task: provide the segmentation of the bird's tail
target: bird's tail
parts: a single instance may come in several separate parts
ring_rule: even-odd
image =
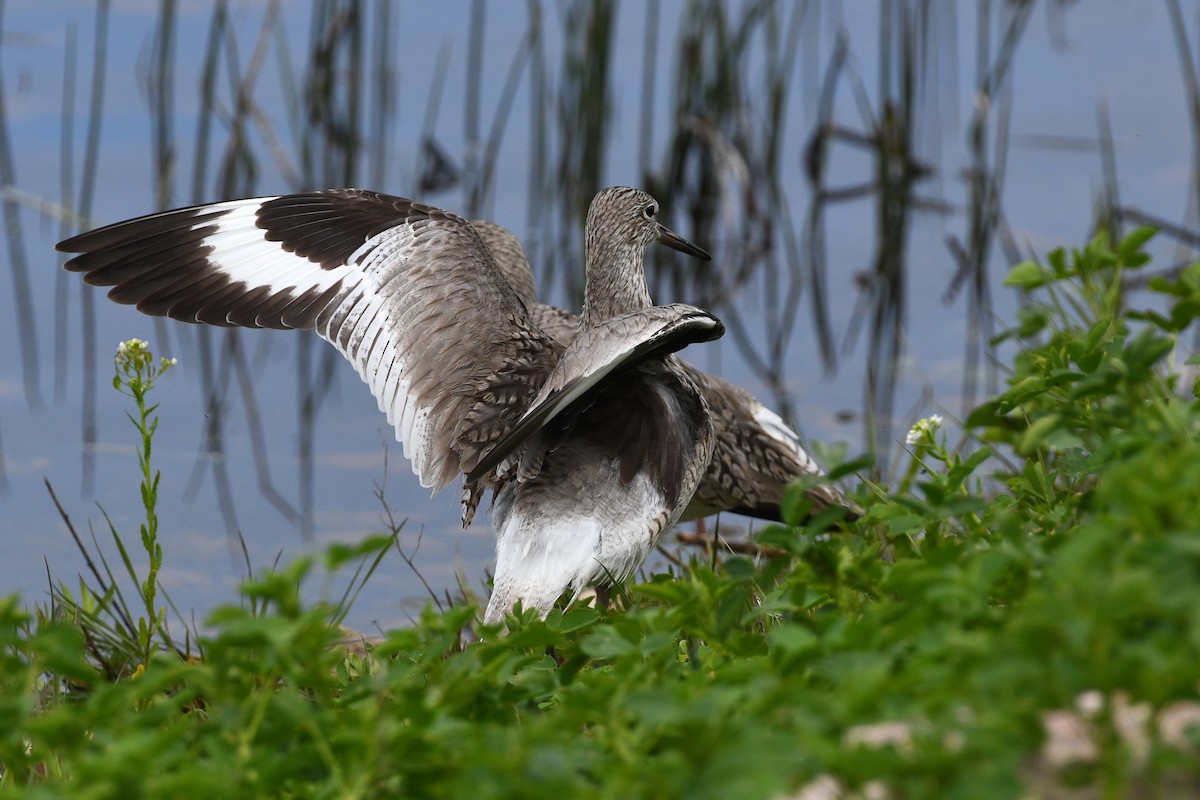
[[[484,621],[489,624],[501,622],[519,599],[525,609],[533,608],[544,618],[564,591],[579,592],[602,571],[596,556],[599,550],[601,526],[596,519],[584,517],[569,519],[550,520],[541,515],[528,517],[515,510],[498,529],[496,561],[492,594],[485,612]]]

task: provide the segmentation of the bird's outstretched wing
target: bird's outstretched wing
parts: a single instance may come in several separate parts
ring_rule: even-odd
[[[407,199],[356,189],[340,189],[231,201],[164,212],[107,226],[60,242],[58,250],[78,254],[64,265],[93,285],[113,287],[108,296],[150,314],[213,325],[313,329],[340,350],[369,385],[424,486],[442,489],[460,472],[471,472],[491,446],[506,437],[557,361],[563,349],[531,323],[525,307],[499,271],[492,256],[474,228],[456,215]]]

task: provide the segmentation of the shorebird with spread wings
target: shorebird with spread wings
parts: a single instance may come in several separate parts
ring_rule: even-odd
[[[484,621],[499,623],[518,601],[544,615],[563,593],[631,575],[691,501],[709,465],[716,437],[705,393],[672,353],[690,344],[719,338],[724,328],[714,316],[688,305],[653,306],[644,274],[644,252],[656,241],[700,258],[709,256],[659,223],[657,201],[640,190],[617,186],[600,192],[591,203],[586,226],[585,301],[577,332],[565,345],[543,330],[498,267],[492,252],[471,224],[452,213],[402,198],[356,189],[339,189],[217,203],[163,212],[99,228],[59,243],[58,250],[77,254],[65,264],[91,284],[112,287],[108,296],[149,314],[211,325],[313,330],[352,362],[385,413],[422,485],[438,491],[463,475],[463,523],[468,525],[483,492],[492,490],[497,546],[494,586]]]

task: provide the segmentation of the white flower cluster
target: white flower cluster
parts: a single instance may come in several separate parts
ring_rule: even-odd
[[[912,446],[928,442],[932,442],[935,431],[942,425],[943,419],[941,415],[934,414],[929,417],[922,419],[912,426],[906,437],[905,441],[907,445]]]
[[[118,367],[132,366],[136,369],[144,369],[150,365],[152,354],[147,341],[138,338],[134,338],[119,343],[115,357],[115,362]],[[162,357],[160,361],[160,370],[175,366],[178,362],[177,358]]]
[[[146,341],[136,338],[121,342],[118,346],[117,353],[115,357],[116,363],[120,366],[131,363],[148,360],[149,354],[149,346]]]

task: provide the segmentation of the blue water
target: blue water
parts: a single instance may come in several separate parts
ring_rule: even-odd
[[[111,355],[120,341],[137,335],[180,362],[156,393],[162,419],[153,458],[161,473],[160,520],[166,563],[161,579],[180,607],[202,616],[216,604],[232,600],[244,569],[230,529],[242,532],[256,568],[337,540],[354,541],[382,526],[377,484],[405,523],[403,541],[410,550],[421,540],[416,564],[437,593],[454,586],[457,568],[480,593],[493,542],[485,514],[470,531],[459,530],[456,490],[431,498],[416,482],[374,401],[349,365],[339,362],[315,426],[315,490],[310,532],[266,499],[236,381],[226,400],[224,454],[201,454],[205,418],[197,329],[175,323],[162,325],[96,295],[96,337],[82,342],[80,281],[71,275],[64,304],[56,301],[60,223],[32,200],[61,203],[64,43],[73,28],[79,45],[73,169],[81,163],[94,11],[90,3],[8,6],[0,48],[5,109],[21,206],[19,243],[28,257],[35,329],[20,327],[14,290],[0,291],[0,437],[4,470],[0,509],[0,593],[19,592],[29,601],[45,598],[47,571],[71,584],[83,566],[42,482],[49,479],[76,525],[108,545],[105,513],[130,544],[137,542],[138,476],[127,402],[109,388]],[[1003,209],[1018,246],[1029,255],[1086,238],[1102,178],[1096,139],[1098,103],[1111,113],[1122,202],[1180,223],[1188,220],[1192,141],[1179,62],[1166,11],[1157,4],[1097,2],[1059,22],[1037,11],[1016,55]],[[966,323],[963,300],[942,301],[953,271],[944,237],[965,234],[966,125],[974,105],[975,19],[959,6],[957,24],[941,33],[954,39],[937,98],[939,117],[921,121],[923,155],[936,160],[940,176],[922,190],[953,207],[950,216],[918,215],[910,244],[909,345],[896,406],[898,439],[911,419],[932,412],[959,413]],[[148,56],[155,4],[126,2],[113,10],[97,189],[91,222],[102,224],[154,210],[149,120],[138,64]],[[436,134],[449,153],[462,153],[467,2],[399,5],[397,135],[389,144],[389,177],[380,190],[412,196],[423,117],[439,54],[448,47],[449,66]],[[245,331],[240,335],[264,425],[271,485],[292,508],[299,505],[297,353],[303,334]],[[821,371],[804,305],[789,351],[789,389],[803,431],[813,440],[863,446],[862,427],[837,412],[862,409],[863,342],[832,377]],[[613,60],[611,142],[604,182],[637,184],[644,13],[629,3],[618,13],[619,46]],[[871,267],[875,207],[862,200],[833,207],[826,217],[834,330],[844,335],[857,297],[854,275]],[[175,80],[179,166],[175,205],[188,203],[202,43],[210,9],[185,3]],[[530,93],[523,82],[503,143],[492,217],[524,234],[528,183]],[[386,559],[348,621],[361,629],[401,624],[425,596],[421,584],[399,557]],[[845,25],[852,61],[874,100],[878,20],[826,3],[817,30],[817,54],[801,61],[824,69],[839,25]],[[780,180],[797,218],[810,203],[801,160],[821,75],[803,74],[794,82]],[[488,7],[483,91],[485,127],[526,22],[525,6]],[[654,127],[656,159],[667,148],[668,92],[680,4],[666,3],[663,12],[655,80],[662,105]],[[94,486],[83,490],[83,347],[98,352]],[[726,342],[685,353],[688,358],[769,397],[734,346]],[[268,118],[287,135],[274,50],[255,94]],[[872,164],[862,152],[840,146],[831,161],[835,184],[869,180]],[[235,12],[242,63],[248,60],[262,16],[262,3],[239,3]],[[1018,299],[998,283],[1006,264],[999,252],[993,261],[996,317],[1011,320]],[[230,474],[234,519],[221,514],[211,466],[218,457]],[[308,16],[301,3],[286,3],[293,59],[301,52]],[[544,11],[549,64],[561,64],[561,32],[555,4]],[[853,99],[843,83],[837,118],[848,127],[863,127]],[[737,301],[748,320],[757,317],[764,288],[751,283]],[[36,382],[26,383],[19,341],[36,338]],[[286,181],[268,165],[256,185],[260,195],[287,190]],[[338,594],[346,576],[321,581],[319,572],[309,594]],[[457,189],[429,200],[453,210],[464,202]],[[65,343],[66,367],[58,383],[55,368],[56,335]],[[672,198],[660,198],[669,216]]]

